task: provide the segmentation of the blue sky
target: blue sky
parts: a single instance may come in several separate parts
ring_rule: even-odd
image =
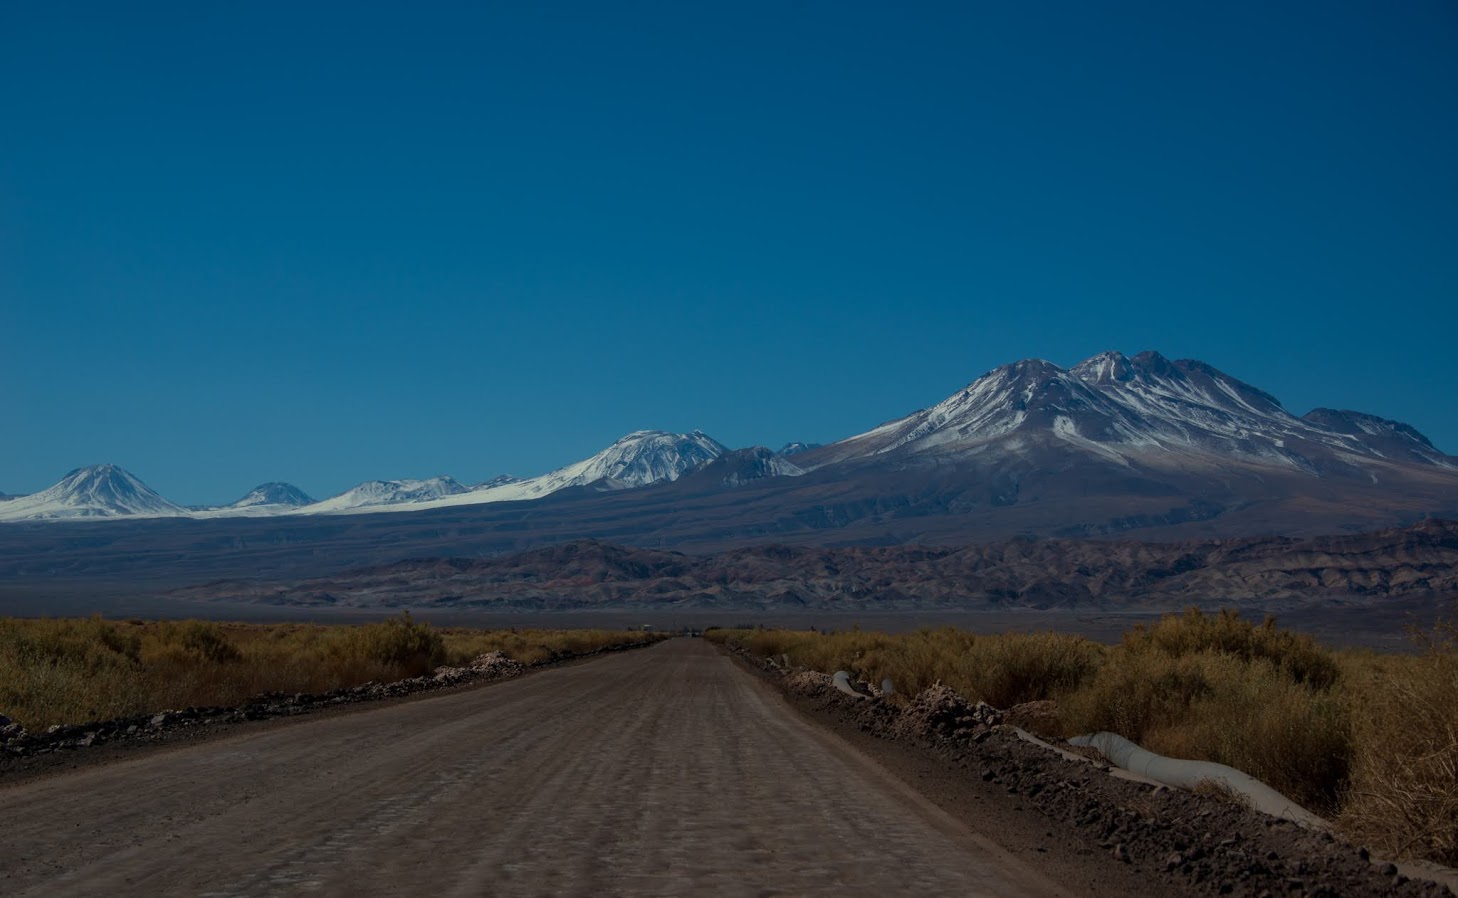
[[[177,502],[229,502],[262,480],[288,480],[321,497],[371,477],[532,475],[591,453],[631,429],[701,429],[730,445],[836,440],[937,401],[994,366],[1033,355],[1068,365],[1108,348],[1199,358],[1273,393],[1298,414],[1322,404],[1404,419],[1458,454],[1458,165],[1458,7],[1444,0],[1395,4],[754,3],[706,4],[5,4],[0,12],[0,492],[33,492],[80,464],[118,462]]]

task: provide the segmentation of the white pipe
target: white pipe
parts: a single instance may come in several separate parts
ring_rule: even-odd
[[[859,699],[869,699],[870,697],[855,690],[850,684],[849,676],[848,672],[842,670],[835,673],[833,677],[833,685],[837,690]]]
[[[1069,744],[1094,747],[1116,766],[1172,787],[1192,789],[1202,782],[1210,781],[1223,786],[1248,799],[1252,808],[1274,816],[1283,817],[1314,828],[1328,829],[1329,823],[1260,781],[1234,768],[1218,763],[1177,759],[1155,754],[1114,733],[1099,732],[1069,739]]]

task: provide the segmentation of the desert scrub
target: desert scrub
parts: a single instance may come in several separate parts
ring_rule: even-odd
[[[290,624],[264,625],[191,621],[109,621],[102,619],[0,619],[0,711],[34,731],[59,723],[73,724],[169,708],[238,705],[263,692],[318,692],[421,675],[442,664],[463,666],[480,653],[499,650],[524,663],[589,652],[607,645],[648,642],[663,638],[659,634],[602,630],[585,631],[436,629],[405,614],[382,622],[353,626]]]
[[[669,637],[665,633],[600,629],[549,630],[529,629],[487,630],[463,628],[449,628],[441,630],[449,664],[462,665],[481,654],[499,650],[509,657],[524,664],[533,664],[561,657],[586,654],[608,646],[653,643]]]
[[[1028,701],[1055,699],[1064,736],[1107,729],[1169,756],[1219,762],[1242,769],[1318,812],[1333,813],[1349,776],[1353,749],[1349,707],[1338,687],[1342,669],[1336,658],[1307,636],[1280,629],[1272,618],[1257,625],[1228,610],[1212,616],[1193,609],[1129,631],[1118,646],[1105,647],[1075,636],[1045,632],[978,635],[950,628],[897,635],[853,631],[822,635],[811,631],[750,630],[713,632],[712,638],[733,641],[762,656],[788,655],[792,663],[827,672],[842,669],[873,683],[889,675],[900,691],[912,694],[939,680],[968,698],[1006,709]]]
[[[130,712],[144,699],[145,692],[140,682],[142,639],[131,629],[96,619],[25,621],[0,618],[0,710],[31,729],[65,720],[87,720],[116,716]]]
[[[1124,635],[1122,643],[1125,649],[1134,652],[1156,651],[1175,658],[1201,654],[1220,654],[1249,662],[1267,660],[1294,681],[1318,688],[1330,687],[1341,672],[1336,658],[1307,635],[1279,628],[1275,618],[1268,615],[1259,627],[1241,618],[1236,610],[1226,609],[1213,616],[1204,614],[1198,608],[1189,608],[1181,615],[1167,615],[1152,626],[1137,625]]]
[[[1348,777],[1352,751],[1350,719],[1342,696],[1332,687],[1317,688],[1293,679],[1289,671],[1272,661],[1203,649],[1180,655],[1121,646],[1109,651],[1097,675],[1085,687],[1059,696],[1059,718],[1066,735],[1103,730],[1118,733],[1152,751],[1173,757],[1213,761],[1241,769],[1318,813],[1334,812]]]
[[[1105,648],[1082,637],[1046,632],[979,635],[948,627],[895,636],[854,630],[825,635],[809,631],[765,630],[713,630],[704,635],[718,641],[736,643],[759,655],[770,657],[787,655],[793,664],[827,672],[843,669],[864,680],[877,683],[889,676],[897,690],[910,696],[940,681],[967,697],[1005,708],[1025,702],[1053,698],[1085,684],[1097,672]]]
[[[1338,824],[1353,838],[1397,856],[1423,858],[1458,866],[1458,630],[1450,623],[1419,639],[1420,652],[1412,656],[1357,656],[1350,658],[1346,675],[1353,712],[1355,753],[1350,785]]]
[[[1034,698],[1054,698],[1064,735],[1107,729],[1169,756],[1224,763],[1250,773],[1318,813],[1333,816],[1342,833],[1392,856],[1458,864],[1458,626],[1451,622],[1417,637],[1416,653],[1329,652],[1307,636],[1280,629],[1272,619],[1256,625],[1229,611],[1212,616],[1192,610],[1129,631],[1118,645],[1107,648],[1052,634],[984,636],[948,629],[893,636],[856,631],[825,635],[804,631],[748,630],[709,631],[707,637],[826,672],[843,669],[872,682],[890,674],[903,692],[914,692],[939,679],[965,695],[1005,707]]]

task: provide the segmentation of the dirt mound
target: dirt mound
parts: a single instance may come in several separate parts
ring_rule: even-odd
[[[898,738],[923,739],[956,739],[969,738],[984,730],[1001,722],[1002,714],[984,702],[971,703],[945,684],[937,683],[914,697],[907,706],[896,715],[890,725],[890,732]]]
[[[1061,734],[1057,703],[1050,700],[1040,700],[1015,705],[1007,711],[1004,720],[1007,724],[1023,729],[1044,738],[1058,738]]]

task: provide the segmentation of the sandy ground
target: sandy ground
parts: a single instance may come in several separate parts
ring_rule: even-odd
[[[232,734],[196,744],[1,787],[0,894],[14,895],[191,894],[214,896],[295,894],[588,895],[1065,895],[1038,870],[972,831],[832,733],[806,723],[769,687],[699,640],[680,640],[495,685],[344,715]]]

